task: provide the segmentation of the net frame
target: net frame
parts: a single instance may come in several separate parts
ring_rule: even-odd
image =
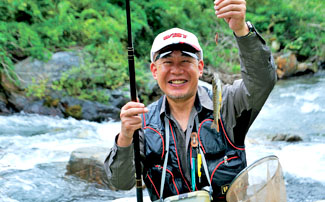
[[[229,189],[227,193],[226,198],[228,202],[235,202],[239,201],[244,202],[257,202],[261,201],[276,202],[286,202],[286,192],[282,169],[281,165],[277,156],[271,155],[262,158],[256,161],[252,164],[243,170],[235,177],[230,185]]]

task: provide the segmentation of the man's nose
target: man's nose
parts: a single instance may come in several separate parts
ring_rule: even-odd
[[[171,73],[174,74],[183,74],[184,73],[184,69],[179,65],[177,63],[173,65],[172,65],[171,69]]]

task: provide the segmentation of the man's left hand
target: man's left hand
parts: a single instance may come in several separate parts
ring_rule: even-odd
[[[245,20],[246,12],[246,1],[244,0],[216,0],[214,1],[215,7],[214,5],[215,12],[218,18],[222,18],[227,22],[229,26],[234,32],[238,37],[247,35],[249,32],[249,30]]]

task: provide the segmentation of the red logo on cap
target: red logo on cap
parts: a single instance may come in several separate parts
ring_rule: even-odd
[[[168,35],[167,34],[164,38],[163,36],[163,40],[164,40],[168,39],[172,37],[172,38],[177,37],[181,37],[186,38],[187,36],[187,35],[180,33],[173,33]]]

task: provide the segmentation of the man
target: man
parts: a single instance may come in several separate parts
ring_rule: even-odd
[[[195,35],[184,30],[176,28],[168,30],[158,35],[154,40],[151,51],[151,71],[159,86],[165,95],[157,101],[146,107],[141,103],[130,102],[122,107],[120,116],[121,120],[121,131],[116,137],[116,143],[110,151],[105,161],[105,168],[109,179],[113,186],[119,189],[131,189],[135,184],[132,140],[134,131],[140,129],[141,162],[144,180],[152,201],[160,198],[162,175],[165,180],[162,199],[170,196],[203,189],[211,184],[213,191],[213,201],[224,201],[228,185],[241,170],[246,167],[246,160],[244,142],[246,133],[260,111],[276,81],[275,68],[271,54],[264,41],[251,24],[245,21],[246,4],[245,0],[217,0],[214,7],[217,17],[225,20],[233,31],[239,48],[241,64],[242,80],[235,81],[233,85],[227,85],[223,87],[222,96],[222,102],[218,129],[212,128],[213,116],[213,106],[210,92],[205,88],[198,86],[198,79],[203,73],[204,64],[203,59],[203,52]],[[193,171],[192,158],[197,158],[201,152],[207,169],[199,176],[197,167]],[[190,137],[196,133],[197,146],[193,145]],[[167,149],[166,135],[169,137],[169,145]],[[167,159],[166,165],[164,162],[166,155]],[[165,168],[166,174],[162,174]]]

